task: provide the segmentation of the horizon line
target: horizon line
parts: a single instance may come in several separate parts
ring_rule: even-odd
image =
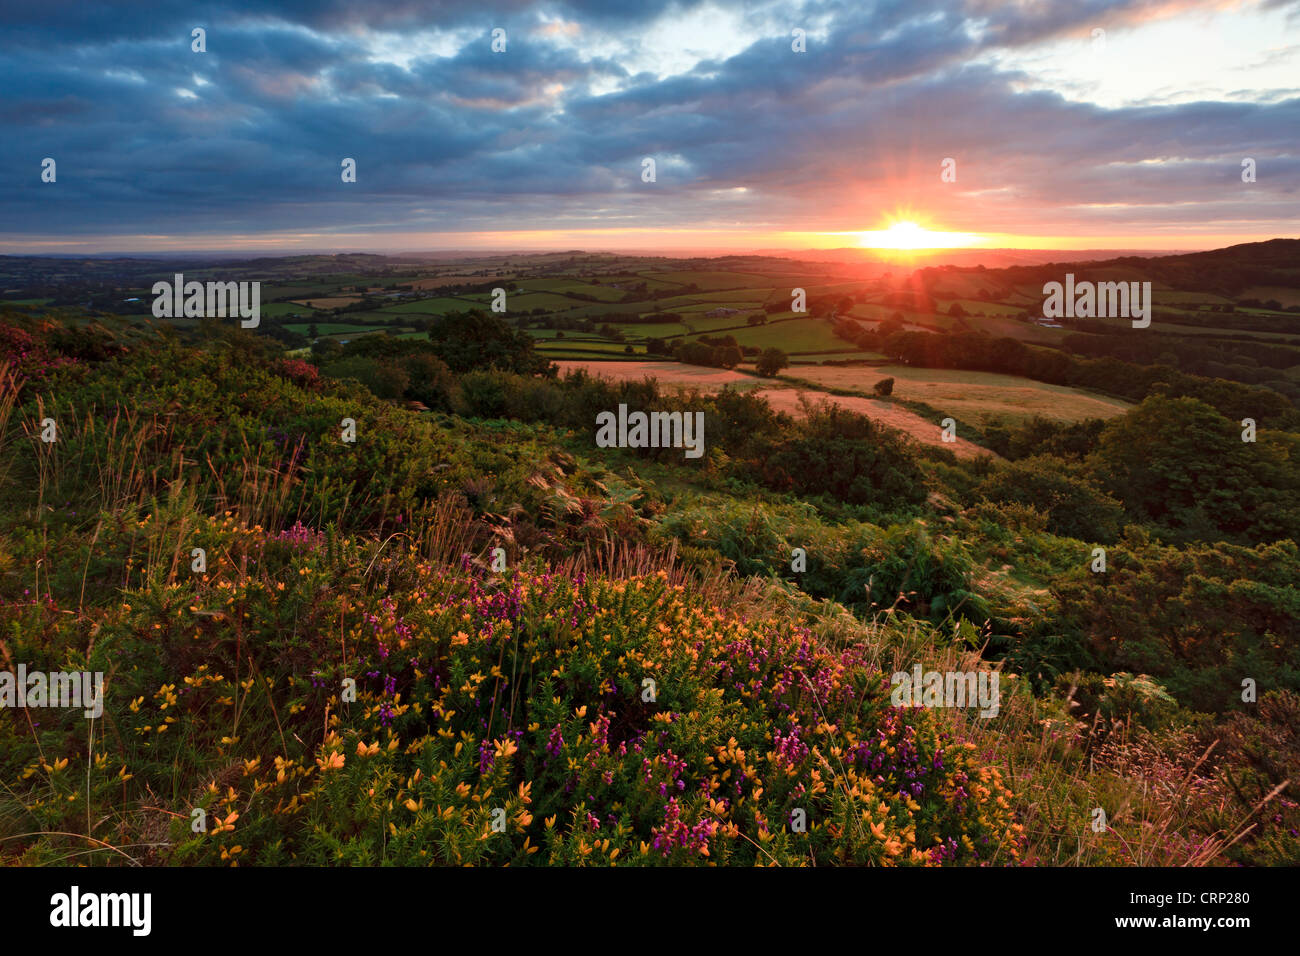
[[[713,247],[640,248],[524,247],[447,247],[425,248],[397,247],[379,249],[293,248],[260,249],[244,247],[122,250],[111,249],[26,252],[6,251],[0,242],[0,258],[74,259],[79,258],[165,259],[192,256],[235,256],[247,259],[316,256],[365,256],[388,257],[453,255],[467,257],[523,256],[536,257],[568,254],[601,256],[683,258],[795,258],[802,255],[821,257],[836,255],[867,259],[902,260],[948,256],[965,258],[1012,253],[1050,253],[1135,255],[1146,258],[1197,253],[1266,242],[1300,238],[1291,236],[1275,236],[1264,239],[1252,239],[1220,245],[1169,246],[1155,247],[1098,245],[1082,247],[1048,246],[933,247],[901,250],[882,247],[766,247],[757,248]]]

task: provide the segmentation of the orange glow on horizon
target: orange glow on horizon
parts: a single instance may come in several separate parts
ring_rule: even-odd
[[[1263,233],[1226,233],[1137,232],[1133,234],[1103,234],[1035,235],[999,232],[961,233],[928,228],[923,217],[904,214],[877,231],[744,230],[709,228],[590,228],[461,232],[282,232],[196,236],[171,234],[127,234],[110,237],[15,236],[0,232],[0,254],[75,255],[175,251],[247,251],[258,255],[367,252],[384,253],[456,250],[555,252],[567,250],[698,254],[727,255],[779,251],[857,249],[865,255],[929,258],[951,249],[1098,250],[1205,250],[1277,238],[1298,238],[1291,227]]]
[[[963,248],[980,242],[983,238],[974,234],[931,230],[909,220],[894,220],[887,229],[858,233],[858,243],[862,248],[906,251],[919,250]]]

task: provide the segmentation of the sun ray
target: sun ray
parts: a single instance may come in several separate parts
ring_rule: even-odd
[[[971,233],[949,232],[928,229],[910,220],[895,220],[884,230],[864,231],[857,234],[860,247],[866,248],[898,250],[913,250],[955,248],[972,245],[980,241],[981,237]]]

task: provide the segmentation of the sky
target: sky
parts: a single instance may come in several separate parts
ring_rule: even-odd
[[[254,252],[476,250],[732,251],[896,245],[1087,249],[1203,249],[1300,233],[1300,0],[963,0],[708,2],[409,0],[206,4],[24,0],[0,8],[0,254],[237,250]],[[355,160],[355,182],[343,182],[343,160]],[[1242,181],[1245,160],[1253,160],[1254,182]],[[194,29],[204,30],[204,52],[195,52]]]

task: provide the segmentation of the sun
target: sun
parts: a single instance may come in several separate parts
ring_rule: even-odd
[[[885,230],[861,233],[862,245],[871,245],[878,248],[905,249],[931,248],[935,244],[930,232],[912,221],[896,221]]]
[[[895,220],[885,230],[865,231],[858,234],[860,246],[866,248],[901,250],[914,250],[951,248],[969,245],[979,240],[978,236],[966,233],[944,232],[927,229],[910,220]]]

